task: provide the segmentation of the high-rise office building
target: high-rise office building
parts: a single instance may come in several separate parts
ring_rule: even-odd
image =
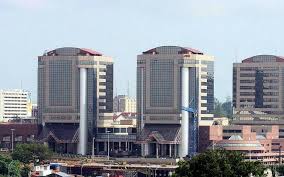
[[[275,56],[271,55],[258,55],[243,60],[241,63],[233,63],[233,96],[234,118],[234,123],[239,124],[284,124],[284,57]]]
[[[123,112],[136,113],[136,100],[125,95],[119,95],[114,98],[114,112]]]
[[[16,89],[12,90],[0,90],[0,122],[5,121],[3,122],[7,122],[12,119],[19,119],[26,118],[31,116],[31,106],[30,93],[27,91],[20,89]]]
[[[90,147],[92,147],[91,143],[96,131],[96,120],[105,113],[113,111],[113,63],[112,58],[104,56],[100,53],[89,49],[65,47],[66,48],[60,48],[47,52],[42,56],[38,56],[38,112],[39,122],[43,125],[43,129],[41,138],[45,141],[53,139],[49,144],[53,150],[65,153],[74,152],[78,145],[78,153],[83,155],[91,151]]]
[[[206,55],[202,52],[194,49],[175,46],[162,46],[143,52],[137,59],[137,88],[138,140],[142,145],[142,155],[147,156],[183,156],[188,155],[189,149],[189,134],[190,125],[189,120],[192,115],[181,108],[191,108],[195,111],[199,125],[211,125],[213,121],[214,97],[214,57]]]

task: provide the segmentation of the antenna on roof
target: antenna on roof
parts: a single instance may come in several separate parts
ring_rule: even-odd
[[[238,56],[239,58],[238,53],[238,49],[236,47],[235,52],[235,63],[239,62],[238,61]]]
[[[127,96],[129,97],[130,96],[129,93],[130,95],[129,91],[130,93],[129,88],[129,79],[127,82]]]

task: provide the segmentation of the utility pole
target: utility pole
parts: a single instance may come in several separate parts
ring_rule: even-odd
[[[14,147],[14,133],[15,129],[11,129],[11,135],[12,133],[11,140],[11,150],[13,153]]]
[[[109,150],[110,152],[109,145],[110,147],[109,135],[110,131],[107,131],[107,136],[108,134],[107,138],[108,136],[108,144],[107,155],[108,155],[107,159],[109,160],[110,158],[110,154]]]

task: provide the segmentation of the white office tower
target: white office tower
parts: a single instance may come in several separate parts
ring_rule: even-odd
[[[0,90],[0,122],[8,122],[9,120],[26,118],[31,116],[31,107],[30,92],[20,89],[16,89],[12,90]]]
[[[162,46],[146,51],[141,55],[138,55],[137,62],[137,93],[138,133],[137,140],[141,143],[143,156],[147,156],[164,157],[168,156],[173,157],[183,157],[196,151],[197,144],[198,124],[194,128],[193,124],[194,116],[199,125],[212,125],[213,120],[214,98],[214,58],[194,49],[175,46]]]

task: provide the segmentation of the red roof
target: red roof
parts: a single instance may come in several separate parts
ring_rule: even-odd
[[[49,56],[56,55],[58,55],[58,52],[63,49],[67,49],[70,48],[79,50],[79,52],[77,53],[72,54],[75,55],[88,55],[86,54],[93,56],[102,56],[102,54],[94,50],[85,48],[78,48],[68,47],[64,47],[62,48],[58,48],[50,51],[45,54]]]
[[[198,54],[203,55],[204,53],[196,49],[191,48],[187,47],[179,47],[181,50],[179,53],[180,54],[189,54],[187,53]],[[153,48],[149,50],[143,52],[143,54],[151,54],[155,53],[153,54],[158,54],[157,49],[163,47],[177,47],[179,46],[161,46],[159,47]]]
[[[242,59],[242,63],[253,63],[258,61],[253,59],[257,59],[257,57],[262,56],[264,56],[262,55],[255,55],[257,56],[250,57],[243,60]],[[271,62],[284,62],[284,57],[280,56],[269,55],[263,55],[265,56],[270,56],[273,60],[275,56],[276,60],[275,61],[271,60]]]
[[[81,50],[86,52],[92,55],[98,56],[102,56],[102,54],[94,50],[85,48],[80,48]]]

